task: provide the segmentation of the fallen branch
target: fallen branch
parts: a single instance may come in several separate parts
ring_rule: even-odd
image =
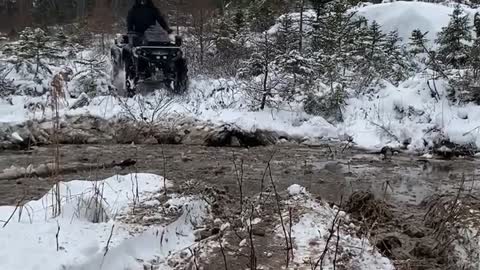
[[[462,134],[462,136],[465,136],[479,129],[480,129],[480,126],[478,126],[474,128],[473,129]]]
[[[14,180],[24,178],[26,175],[40,177],[48,177],[54,172],[56,167],[55,163],[48,163],[46,164],[42,164],[37,167],[30,170],[22,167],[4,170],[4,172],[0,174],[0,180]],[[63,174],[79,172],[86,171],[92,171],[102,169],[118,167],[123,169],[135,165],[137,161],[130,159],[119,162],[106,163],[102,164],[94,163],[71,164],[60,167],[58,167],[58,174]]]
[[[379,127],[381,129],[391,137],[395,140],[400,143],[401,142],[399,138],[385,127],[372,121],[369,122],[375,126]]]
[[[59,240],[60,226],[58,222],[58,219],[57,221],[57,225],[56,240],[56,248],[57,252],[58,252],[60,248],[59,244]]]

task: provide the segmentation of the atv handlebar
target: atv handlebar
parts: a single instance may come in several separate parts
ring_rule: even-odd
[[[129,44],[132,48],[137,42],[139,38],[140,39],[142,35],[140,33],[136,32],[129,31],[128,33],[127,31],[128,42],[128,46]],[[169,35],[169,38],[175,45],[180,47],[183,43],[183,39],[180,35]],[[173,38],[171,37],[173,36]]]

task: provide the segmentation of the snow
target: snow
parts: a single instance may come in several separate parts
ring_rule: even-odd
[[[190,92],[184,97],[173,99],[164,111],[155,113],[145,104],[166,102],[162,93],[158,91],[144,98],[119,99],[111,96],[101,96],[93,98],[88,106],[73,110],[65,108],[60,111],[61,115],[91,115],[109,119],[120,117],[134,117],[138,120],[141,115],[155,121],[164,120],[167,116],[191,118],[216,124],[232,123],[245,130],[265,129],[300,138],[342,139],[346,135],[352,136],[358,146],[371,149],[378,149],[386,145],[399,146],[404,141],[411,140],[409,150],[424,152],[436,137],[443,136],[458,144],[472,143],[480,147],[480,106],[473,104],[458,104],[448,101],[446,87],[446,83],[440,80],[435,82],[440,96],[439,100],[432,98],[426,76],[418,74],[396,86],[386,83],[378,87],[373,94],[354,96],[348,99],[343,110],[344,122],[333,125],[321,117],[306,114],[300,104],[294,104],[281,108],[267,108],[263,111],[253,111],[244,105],[248,98],[234,80],[216,80],[205,78],[193,80]],[[0,123],[19,123],[29,120],[51,117],[51,109],[31,111],[24,108],[25,104],[45,101],[40,97],[32,97],[13,96],[11,100],[12,104],[0,101]],[[68,99],[69,104],[73,104],[74,99]]]
[[[338,218],[342,220],[342,225],[340,226],[339,245],[342,248],[338,251],[337,264],[341,261],[346,269],[379,270],[391,270],[395,269],[391,262],[388,258],[384,257],[371,245],[367,239],[358,238],[354,232],[356,230],[350,231],[354,225],[349,223],[349,216],[344,212],[329,206],[325,203],[314,201],[306,191],[304,187],[295,185],[295,189],[299,189],[305,191],[303,194],[299,194],[290,199],[290,204],[295,206],[294,208],[303,213],[298,221],[292,226],[292,238],[294,241],[294,262],[299,265],[309,264],[310,261],[317,262],[325,247],[327,239],[338,212]],[[329,250],[326,254],[323,264],[323,269],[334,269],[333,263],[335,255],[335,249],[337,238],[337,233],[336,231],[329,243]],[[277,234],[282,237],[281,229],[278,229]],[[345,253],[346,257],[342,257]]]
[[[157,226],[147,227],[140,224],[129,224],[123,221],[122,217],[127,218],[132,212],[132,202],[137,199],[137,204],[148,200],[163,188],[163,178],[157,175],[145,174],[132,174],[123,176],[118,175],[95,183],[86,181],[76,181],[59,184],[60,189],[62,210],[60,216],[52,217],[53,189],[41,199],[29,202],[17,210],[12,206],[0,206],[0,218],[4,223],[14,213],[9,222],[0,232],[0,243],[8,243],[8,247],[0,250],[0,269],[5,270],[23,269],[27,270],[50,269],[87,270],[102,269],[107,270],[130,269],[143,269],[141,261],[147,262],[156,259],[164,269],[168,269],[165,262],[169,255],[194,244],[193,230],[195,222],[201,222],[206,213],[206,206],[201,200],[193,198],[184,198],[181,205],[175,204],[181,200],[173,200],[169,203],[183,210],[182,215],[175,221],[165,226]],[[102,210],[107,218],[97,223],[92,222],[92,216]],[[138,197],[133,193],[137,186],[139,191]],[[58,232],[58,252],[56,239]],[[98,195],[100,189],[104,195]],[[167,186],[172,185],[167,180]],[[106,253],[107,242],[109,249]]]
[[[434,3],[402,1],[391,2],[393,3],[372,4],[354,8],[359,16],[363,16],[370,21],[375,21],[381,25],[382,29],[387,32],[397,30],[403,41],[408,42],[413,30],[419,29],[423,32],[428,32],[426,38],[431,42],[436,39],[437,33],[441,31],[443,27],[447,26],[454,8],[453,4],[451,5],[443,5]],[[465,12],[471,18],[470,22],[473,23],[473,16],[477,10],[466,6],[462,6]]]
[[[289,187],[288,188],[287,190],[290,196],[297,196],[295,195],[305,194],[306,192],[305,188],[297,184],[294,184]]]
[[[387,144],[400,145],[404,140],[411,139],[410,150],[417,150],[421,151],[425,149],[424,140],[431,143],[434,136],[445,135],[453,142],[461,144],[472,143],[480,146],[479,130],[474,129],[480,125],[480,106],[473,104],[458,105],[447,100],[445,86],[438,82],[438,91],[441,97],[439,101],[432,98],[427,83],[427,79],[419,74],[396,87],[391,85],[381,88],[374,97],[367,95],[349,99],[345,111],[345,122],[338,127],[348,134],[352,134],[356,143],[361,146],[368,148],[379,148]],[[431,130],[436,127],[444,134],[438,134]],[[388,132],[394,135],[399,141],[393,138]],[[458,117],[467,114],[468,118]],[[380,127],[387,128],[387,132]]]

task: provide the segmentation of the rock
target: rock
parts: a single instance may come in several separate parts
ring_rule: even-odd
[[[215,227],[211,230],[211,234],[212,236],[217,234],[221,232],[219,231],[221,231],[219,227]]]
[[[409,225],[405,230],[404,233],[409,236],[413,238],[421,238],[425,236],[425,233],[420,228]]]
[[[152,136],[150,136],[146,138],[143,142],[143,144],[152,145],[158,144],[158,140],[154,137]]]
[[[20,142],[18,143],[24,142],[24,139],[17,133],[19,132],[13,132],[11,135],[12,140],[15,142]]]
[[[220,218],[216,218],[214,221],[214,225],[219,226],[221,226],[223,223],[221,219]]]
[[[393,249],[398,248],[402,246],[402,244],[399,238],[395,236],[391,235],[393,236],[388,236],[377,242],[376,247],[379,249],[381,253],[388,257],[392,257],[393,253],[392,254]]]
[[[71,110],[78,109],[89,105],[90,103],[90,99],[86,93],[82,93],[78,98],[70,107]]]
[[[230,223],[227,222],[227,223],[222,224],[220,228],[221,231],[223,232],[227,230],[231,227]]]
[[[432,245],[428,243],[422,242],[417,242],[415,246],[411,252],[409,252],[413,255],[417,257],[424,258],[434,258],[436,257],[435,252],[433,249],[435,245]]]
[[[241,247],[247,246],[247,239],[243,239],[239,244],[240,248]]]
[[[254,227],[252,230],[252,234],[258,236],[264,237],[266,233],[266,230],[263,228]]]
[[[193,161],[193,160],[192,158],[185,155],[185,153],[181,153],[181,158],[182,162],[186,162]]]
[[[235,147],[240,147],[241,145],[241,144],[239,140],[236,136],[232,136],[230,144],[230,146]]]
[[[194,230],[195,241],[200,241],[205,239],[211,236],[211,231],[205,228],[201,228],[203,229],[199,229],[195,231]]]

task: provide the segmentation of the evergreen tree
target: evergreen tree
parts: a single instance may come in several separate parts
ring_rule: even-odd
[[[99,94],[107,94],[109,89],[108,89],[110,78],[109,74],[106,72],[107,68],[107,62],[105,58],[97,55],[93,55],[85,59],[80,60],[76,60],[75,63],[79,65],[79,70],[72,78],[72,82],[75,86],[73,90],[72,95],[77,95],[84,92],[92,96]]]
[[[374,20],[369,27],[365,29],[365,32],[357,42],[356,47],[355,54],[358,60],[356,64],[356,73],[360,75],[361,79],[358,86],[360,90],[368,86],[373,82],[379,79],[385,78],[388,65],[391,64],[387,62],[388,56],[386,50],[387,35],[382,32],[379,24]]]
[[[387,58],[387,62],[391,64],[386,66],[385,78],[389,80],[390,82],[395,84],[406,79],[409,75],[410,71],[412,71],[412,67],[410,63],[411,62],[405,49],[401,44],[400,46],[401,39],[398,35],[398,31],[392,31],[386,36],[385,47],[385,51]]]
[[[297,42],[299,38],[299,34],[298,30],[294,25],[294,21],[291,15],[287,13],[281,16],[279,20],[280,28],[275,32],[274,36],[277,47],[281,53],[287,53],[297,48]]]
[[[248,19],[250,26],[250,30],[257,32],[262,32],[266,30],[274,24],[277,17],[284,8],[285,3],[281,0],[251,0],[248,9]]]
[[[409,51],[414,55],[416,55],[420,53],[425,53],[425,48],[428,41],[425,37],[427,33],[422,33],[420,29],[416,29],[414,30],[413,30],[410,38],[409,47]]]
[[[223,14],[216,19],[213,26],[213,41],[215,45],[216,52],[210,59],[209,68],[213,69],[211,73],[219,74],[226,76],[234,76],[239,67],[239,63],[247,58],[250,51],[245,47],[249,39],[249,32],[244,20],[243,10],[238,10],[234,7],[229,6],[224,10]]]
[[[325,75],[329,83],[337,81],[344,76],[346,70],[352,67],[355,57],[352,52],[357,48],[356,41],[359,38],[360,28],[358,27],[360,18],[356,18],[355,13],[349,11],[350,6],[341,1],[336,1],[324,6],[325,14],[320,17],[318,22],[318,27],[314,28],[313,33],[311,33],[311,49],[319,65],[319,72]]]
[[[448,26],[444,27],[438,35],[436,42],[439,44],[438,55],[440,60],[445,64],[454,68],[459,68],[464,66],[467,61],[470,49],[470,43],[472,40],[470,21],[468,15],[463,13],[464,12],[460,5],[457,5],[454,10],[449,23]]]
[[[474,24],[474,28],[476,35],[471,51],[469,56],[470,64],[470,65],[472,69],[473,80],[477,83],[480,78],[480,18],[479,13],[476,13],[475,16]]]
[[[44,30],[37,28],[35,29],[27,28],[21,32],[18,42],[8,44],[4,50],[4,54],[14,57],[13,62],[17,71],[22,73],[26,76],[33,75],[33,79],[40,79],[46,75],[51,75],[50,64],[58,60],[64,59],[61,48],[59,48],[52,46],[51,41],[52,37],[46,35]]]
[[[480,38],[480,13],[476,12],[474,16],[474,30],[476,35],[475,36],[476,39]]]

